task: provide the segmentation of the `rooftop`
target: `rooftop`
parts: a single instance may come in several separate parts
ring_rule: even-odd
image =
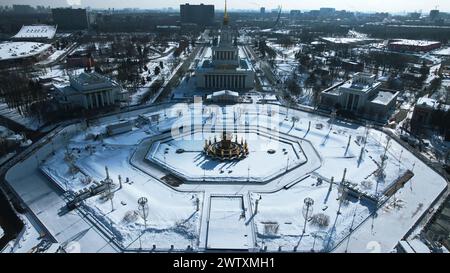
[[[209,96],[215,97],[226,96],[234,97],[238,97],[239,96],[238,92],[236,92],[228,90],[220,90],[222,91],[213,92],[213,94]]]
[[[366,38],[357,38],[339,37],[322,37],[321,39],[329,43],[338,44],[352,44],[365,43],[370,42],[377,41],[380,39]]]
[[[400,40],[395,40],[389,43],[392,45],[401,45],[414,46],[418,46],[422,47],[424,46],[428,46],[440,43],[441,42],[435,41],[417,40],[399,39]]]
[[[67,95],[75,94],[81,92],[85,92],[93,90],[105,89],[112,88],[119,85],[113,81],[106,77],[94,72],[90,73],[83,72],[83,73],[76,75],[70,75],[70,85],[54,85],[57,90]]]
[[[45,25],[24,25],[19,31],[19,32],[11,38],[16,39],[33,38],[48,39],[53,39],[56,33],[57,26]]]
[[[82,73],[72,78],[82,85],[86,85],[102,83],[109,80],[103,76],[97,73]]]
[[[0,44],[0,60],[4,60],[17,59],[33,56],[41,53],[51,48],[50,44],[39,43],[35,42],[5,42]]]
[[[377,81],[375,75],[368,73],[359,72],[354,75],[352,79],[340,84],[334,86],[324,91],[325,93],[334,95],[338,95],[344,90],[346,90],[366,93],[372,90],[376,89],[380,87],[382,83]]]
[[[371,83],[354,81],[355,80],[350,80],[343,84],[341,87],[342,88],[350,89],[354,91],[367,92],[377,87],[382,84],[378,82]]]
[[[382,91],[380,90],[375,97],[371,101],[371,103],[383,105],[386,105],[394,99],[396,98],[396,93],[391,92],[387,91]]]
[[[215,70],[213,69],[221,70],[221,67],[215,67],[213,63],[212,63],[210,59],[204,59],[200,67],[198,68],[201,70]],[[236,71],[244,71],[251,70],[248,61],[245,59],[240,59],[239,64],[239,65],[236,69]]]
[[[422,97],[417,100],[416,106],[420,106],[426,108],[432,108],[437,109],[441,104],[442,109],[446,110],[450,110],[450,105],[443,104],[438,101],[438,100],[430,98]]]

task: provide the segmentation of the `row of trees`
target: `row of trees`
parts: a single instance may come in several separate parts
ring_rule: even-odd
[[[51,98],[47,96],[47,94],[40,83],[36,80],[29,79],[24,73],[18,72],[2,72],[0,75],[0,97],[1,101],[7,104],[9,108],[15,109],[21,116],[34,116],[38,118],[40,122],[48,120],[48,115],[45,114],[52,110],[48,107],[48,103]]]
[[[266,44],[265,40],[258,40],[260,41],[255,40],[255,47],[257,47],[259,51],[262,55],[263,57],[267,57],[266,56],[270,59],[275,59],[276,55],[276,53],[274,49],[270,47]]]

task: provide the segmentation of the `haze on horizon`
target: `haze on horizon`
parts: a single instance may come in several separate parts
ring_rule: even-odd
[[[263,6],[269,11],[279,5],[285,10],[297,9],[304,10],[318,9],[321,7],[332,7],[338,10],[361,11],[405,12],[420,11],[427,13],[432,9],[437,8],[442,11],[450,11],[450,1],[446,0],[433,0],[429,1],[423,0],[395,0],[391,1],[381,0],[369,0],[365,1],[357,0],[281,0],[277,1],[269,0],[228,0],[228,5],[230,10],[237,9],[251,9],[256,10]],[[193,4],[214,4],[217,10],[223,10],[224,0],[130,0],[126,1],[120,0],[2,0],[2,5],[22,4],[52,6],[50,7],[78,6],[96,8],[136,8],[147,9],[178,8],[180,4],[188,3]]]

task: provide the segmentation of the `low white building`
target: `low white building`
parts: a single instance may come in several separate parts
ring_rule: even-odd
[[[0,66],[7,66],[16,65],[22,63],[31,63],[39,61],[44,59],[50,55],[53,48],[51,44],[42,43],[36,42],[2,42],[0,45]]]
[[[355,74],[351,80],[341,83],[341,84],[322,91],[321,95],[320,106],[322,108],[342,110],[348,111],[366,118],[374,120],[382,121],[388,118],[391,113],[395,108],[397,97],[399,92],[380,88],[382,83],[377,80],[375,75],[360,72]]]
[[[58,102],[63,105],[65,109],[78,108],[83,108],[89,110],[97,109],[117,105],[123,98],[124,93],[120,85],[110,79],[95,72],[89,73],[84,72],[75,76],[70,76],[70,85],[60,86],[55,85],[55,89],[57,92]]]
[[[223,91],[218,91],[213,93],[213,94],[207,96],[207,101],[217,103],[235,103],[239,102],[239,96],[238,92],[234,92],[229,90],[221,90]]]

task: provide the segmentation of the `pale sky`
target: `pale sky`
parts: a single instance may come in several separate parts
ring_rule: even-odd
[[[272,0],[228,0],[229,9],[257,9],[264,7],[269,10],[275,8],[282,4],[283,10],[298,9],[304,10],[317,9],[321,7],[333,7],[339,10],[343,9],[354,11],[375,11],[406,12],[422,10],[423,13],[428,13],[430,9],[434,9],[436,6],[442,11],[450,11],[450,0],[280,0],[276,1]],[[0,4],[21,4],[61,6],[68,5],[81,4],[81,6],[89,6],[93,8],[164,8],[169,7],[178,8],[180,4],[186,3],[195,4],[203,3],[206,4],[214,4],[217,10],[223,10],[224,0],[133,0],[37,0],[0,0]]]

